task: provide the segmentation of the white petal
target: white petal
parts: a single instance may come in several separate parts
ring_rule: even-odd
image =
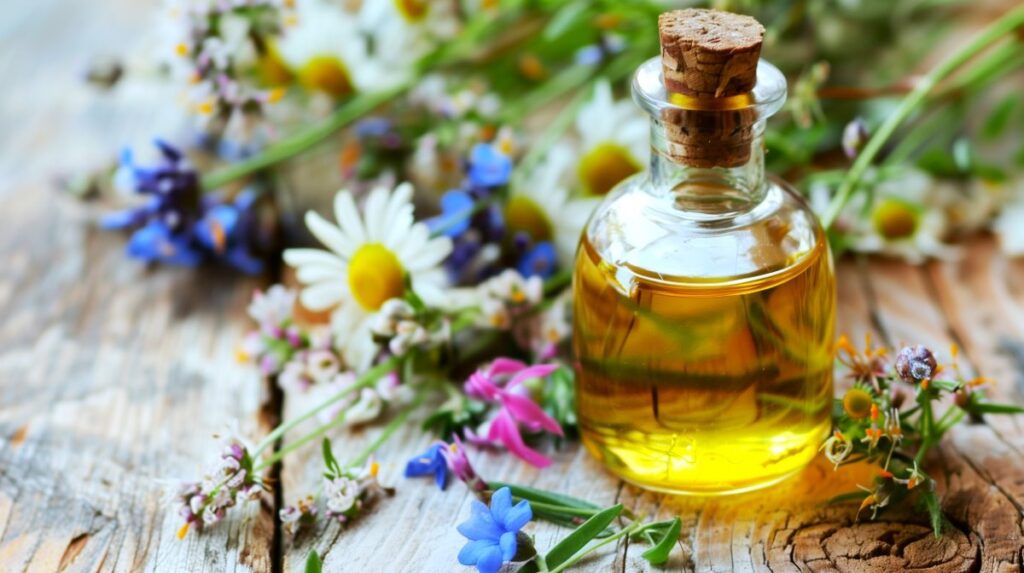
[[[296,275],[300,282],[307,284],[339,280],[344,281],[347,276],[347,268],[330,265],[310,264],[312,265],[304,265],[298,268]]]
[[[328,309],[342,301],[345,296],[347,289],[343,281],[339,280],[318,283],[307,287],[302,290],[300,297],[302,304],[310,310],[317,311]]]
[[[431,240],[413,256],[406,266],[412,272],[425,270],[434,267],[439,264],[451,253],[453,246],[451,240],[446,237],[439,237]]]
[[[427,243],[429,239],[429,230],[425,224],[417,223],[410,228],[407,234],[401,242],[394,247],[395,252],[402,264],[408,268],[414,262],[414,257]]]
[[[366,238],[366,232],[353,198],[352,194],[347,191],[339,191],[335,196],[334,203],[335,217],[341,229],[348,238],[353,242],[357,244],[365,242]]]
[[[364,220],[366,227],[367,242],[377,242],[382,240],[387,231],[385,224],[384,218],[388,195],[387,189],[383,187],[377,187],[371,191],[367,200],[364,206]]]
[[[446,292],[443,287],[446,277],[443,271],[436,270],[431,272],[417,274],[412,277],[412,286],[417,295],[428,305],[443,308],[447,305],[446,300],[447,299]]]
[[[354,245],[350,239],[336,226],[330,223],[318,214],[312,211],[308,211],[305,218],[306,226],[319,241],[332,250],[342,256],[349,257],[354,250]]]
[[[336,266],[340,269],[345,268],[345,261],[341,258],[334,254],[320,249],[298,248],[284,250],[283,260],[290,266],[295,267],[311,264]]]

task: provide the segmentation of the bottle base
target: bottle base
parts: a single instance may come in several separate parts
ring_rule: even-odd
[[[748,474],[744,479],[727,479],[712,481],[706,478],[710,475],[724,475],[740,473],[740,467],[735,467],[735,473],[722,467],[709,467],[693,465],[685,473],[699,475],[705,479],[687,479],[680,475],[669,477],[662,471],[655,472],[653,465],[645,463],[628,464],[624,458],[636,452],[628,450],[613,451],[605,441],[590,435],[586,431],[582,432],[582,441],[589,452],[609,471],[624,481],[646,490],[680,496],[711,497],[735,495],[771,487],[799,473],[811,463],[817,454],[817,446],[828,429],[823,427],[820,431],[812,431],[802,437],[808,438],[803,446],[795,451],[791,449],[779,464],[778,471],[753,475]],[[683,460],[667,460],[659,464],[662,468],[669,464],[689,465]]]

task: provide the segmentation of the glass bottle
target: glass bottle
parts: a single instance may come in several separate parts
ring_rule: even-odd
[[[763,141],[765,122],[786,100],[786,81],[778,69],[763,60],[758,61],[753,91],[709,102],[665,91],[660,56],[638,68],[632,85],[635,102],[651,115],[651,168],[620,183],[599,206],[583,232],[574,274],[574,326],[579,424],[585,446],[614,473],[642,487],[675,493],[720,494],[755,489],[779,481],[811,461],[830,427],[835,299],[833,260],[822,227],[797,192],[779,179],[765,176]],[[667,120],[690,126],[728,124],[730,118],[749,123],[749,138],[742,163],[723,167],[679,156],[665,132]],[[705,138],[709,158],[716,154],[714,135]],[[695,157],[702,157],[701,149],[688,150]]]

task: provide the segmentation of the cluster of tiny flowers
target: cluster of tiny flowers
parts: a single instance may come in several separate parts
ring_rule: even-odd
[[[257,329],[247,334],[239,350],[239,360],[244,361],[255,361],[263,374],[268,376],[280,373],[284,364],[290,360],[297,350],[305,346],[306,342],[300,330],[293,322],[293,314],[297,293],[280,285],[274,285],[265,292],[257,290],[247,310],[249,315],[257,324]]]
[[[501,330],[510,330],[523,317],[531,313],[543,299],[543,281],[538,275],[525,278],[517,270],[507,269],[499,275],[480,284],[478,290],[484,326]]]
[[[317,508],[317,499],[310,495],[300,500],[294,505],[287,506],[278,513],[286,531],[293,534],[303,527],[312,523],[319,514],[342,525],[349,523],[381,497],[393,495],[393,488],[385,487],[377,480],[379,465],[375,462],[371,462],[364,467],[356,470],[345,469],[338,472],[327,472],[323,480],[321,496],[322,507]]]
[[[449,334],[446,322],[439,329],[432,331],[418,318],[412,306],[404,300],[396,298],[385,302],[374,317],[370,329],[375,339],[378,343],[386,346],[391,354],[395,356],[402,356],[414,349],[427,347],[448,340]]]
[[[214,2],[197,2],[173,11],[180,21],[181,40],[174,46],[175,58],[172,62],[176,67],[185,68],[190,86],[190,97],[195,103],[195,110],[206,117],[226,121],[236,114],[240,117],[257,115],[266,103],[272,103],[282,97],[279,89],[262,89],[243,77],[245,72],[250,72],[260,60],[267,58],[266,48],[281,31],[288,2],[283,3],[275,0],[231,0]]]
[[[185,482],[180,485],[175,496],[175,501],[180,504],[179,514],[185,521],[178,534],[179,538],[183,538],[191,526],[199,528],[217,523],[224,518],[228,509],[238,503],[256,499],[264,489],[261,478],[253,470],[252,459],[246,447],[238,439],[230,439],[224,449],[217,467],[200,482]]]
[[[345,378],[348,374],[342,371],[343,362],[341,358],[332,347],[332,336],[327,328],[317,328],[309,332],[305,345],[295,348],[290,358],[281,369],[278,379],[278,383],[284,391],[297,392],[304,392],[314,385],[319,384],[328,384],[336,381],[340,377]]]

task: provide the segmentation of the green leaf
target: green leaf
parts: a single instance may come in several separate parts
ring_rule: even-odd
[[[990,140],[997,138],[1004,133],[1007,127],[1019,100],[1020,94],[1014,93],[1009,95],[999,102],[985,120],[981,132],[983,137]]]
[[[543,33],[544,40],[551,40],[561,35],[572,26],[575,21],[585,12],[588,7],[588,2],[576,1],[566,5],[553,16]]]
[[[321,573],[322,569],[322,563],[318,554],[315,550],[311,550],[307,558],[305,566],[305,573]]]
[[[594,515],[558,543],[544,556],[544,560],[549,570],[557,567],[571,558],[592,540],[604,531],[623,511],[623,505],[617,504]],[[518,573],[535,573],[537,569],[536,561],[527,563]]]
[[[659,565],[663,564],[667,561],[672,550],[678,540],[681,528],[681,521],[679,517],[675,517],[672,521],[667,530],[657,544],[642,553],[641,556],[653,565]]]
[[[994,414],[1017,414],[1024,413],[1024,407],[1008,404],[1004,404],[981,402],[977,402],[969,405],[967,409],[970,413],[983,414],[987,413]]]
[[[524,486],[495,481],[490,481],[489,484],[494,491],[503,487],[507,487],[514,496],[530,501],[535,501],[543,503],[581,509],[601,509],[601,506],[585,500],[562,494],[555,493]]]
[[[935,537],[940,537],[942,532],[942,526],[944,518],[941,508],[940,502],[935,492],[930,490],[922,491],[921,497],[929,513],[930,521]]]
[[[322,454],[325,466],[326,466],[327,470],[337,476],[342,473],[342,469],[339,463],[336,459],[333,454],[330,439],[325,437],[322,443]]]

